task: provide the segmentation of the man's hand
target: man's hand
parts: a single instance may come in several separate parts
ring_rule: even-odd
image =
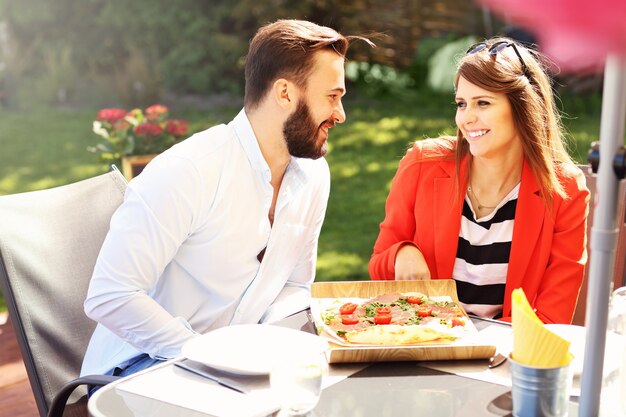
[[[414,245],[407,244],[400,249],[397,253],[395,261],[395,280],[429,280],[431,277],[427,264],[421,252]]]

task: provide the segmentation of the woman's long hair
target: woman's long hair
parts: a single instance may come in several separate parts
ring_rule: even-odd
[[[506,47],[494,55],[490,54],[487,47],[477,52],[465,55],[460,61],[455,81],[457,87],[460,76],[471,83],[491,92],[506,94],[511,105],[515,128],[519,134],[525,159],[529,165],[538,183],[543,199],[551,206],[553,192],[566,198],[565,190],[556,176],[563,164],[574,164],[564,145],[564,135],[559,111],[557,107],[549,76],[541,62],[542,58],[538,52],[514,43],[529,71],[525,72],[521,61],[512,47]],[[460,161],[469,154],[469,145],[458,128],[457,135],[456,157],[458,174]],[[515,42],[507,38],[493,38],[485,43],[489,46],[501,41]]]

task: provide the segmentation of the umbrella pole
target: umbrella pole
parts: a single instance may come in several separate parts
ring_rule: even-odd
[[[626,57],[611,56],[607,58],[604,77],[600,135],[600,160],[596,185],[596,201],[589,204],[597,204],[594,215],[590,239],[591,256],[586,316],[586,343],[582,376],[579,417],[596,417],[599,413],[608,313],[608,302],[610,296],[618,233],[616,220],[617,206],[618,180],[613,170],[613,162],[617,149],[624,141],[624,129],[626,113]]]

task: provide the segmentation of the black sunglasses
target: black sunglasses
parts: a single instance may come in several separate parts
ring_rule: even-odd
[[[473,45],[467,50],[466,55],[470,55],[481,51],[487,49],[490,55],[495,56],[501,51],[509,46],[512,47],[519,60],[523,70],[524,75],[526,76],[528,80],[532,82],[533,79],[528,68],[515,44],[516,43],[505,41],[499,41],[490,46],[488,46],[485,42],[481,42]]]

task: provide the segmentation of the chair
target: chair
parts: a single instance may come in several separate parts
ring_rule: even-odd
[[[83,357],[96,324],[84,314],[83,306],[92,272],[113,212],[121,204],[127,181],[116,168],[110,172],[71,184],[50,189],[0,197],[0,280],[40,416],[86,415],[86,384],[101,385],[112,381],[114,377],[98,376],[78,377]]]
[[[617,216],[618,238],[613,276],[613,287],[616,288],[626,285],[626,180],[621,180],[618,188],[617,209]],[[596,179],[597,175],[592,173],[587,165],[579,165],[585,174],[587,186],[591,193],[589,212],[587,223],[587,250],[589,255],[591,255],[590,243],[591,229],[593,223],[594,207],[595,209],[594,199],[596,188]],[[584,325],[585,321],[587,298],[589,267],[590,256],[589,257],[577,303],[572,323],[576,325]]]

